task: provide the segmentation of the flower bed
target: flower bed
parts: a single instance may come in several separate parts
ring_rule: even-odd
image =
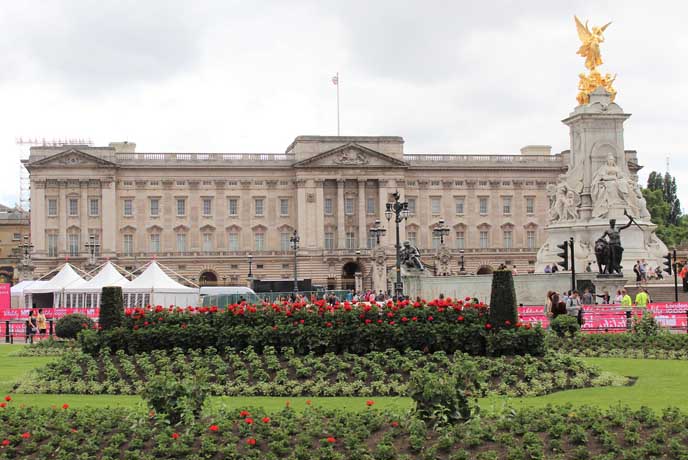
[[[510,411],[498,416],[485,416],[435,431],[411,415],[383,412],[369,406],[358,412],[339,412],[310,408],[299,414],[288,408],[274,414],[266,414],[259,410],[233,411],[204,419],[195,424],[172,426],[157,417],[119,409],[94,409],[74,410],[67,407],[51,409],[12,408],[0,409],[0,459],[74,459],[87,458],[136,460],[195,459],[244,459],[248,460],[290,458],[304,460],[339,459],[437,459],[464,460],[575,459],[608,460],[660,458],[679,459],[688,457],[688,418],[677,410],[667,409],[660,416],[645,409],[634,411],[619,406],[605,411],[595,408],[551,407]]]
[[[661,333],[657,335],[647,335],[635,333],[626,333],[622,334],[579,334],[572,337],[562,338],[549,334],[546,339],[548,350],[560,350],[577,356],[590,357],[606,357],[658,359],[688,359],[688,334],[673,334]]]
[[[95,353],[102,349],[123,350],[133,353],[175,348],[188,349],[214,347],[218,349],[229,347],[239,350],[251,347],[260,352],[265,346],[293,348],[296,354],[352,353],[359,354],[390,349],[456,352],[460,351],[474,355],[542,355],[544,351],[544,332],[541,328],[517,323],[493,324],[489,323],[487,306],[481,303],[469,303],[449,299],[427,303],[389,302],[382,306],[347,302],[329,306],[322,302],[311,304],[232,305],[226,310],[214,308],[166,309],[161,307],[127,310],[123,327],[99,332],[89,331],[81,335],[84,352]]]
[[[148,354],[128,355],[121,350],[114,354],[104,353],[94,358],[90,355],[72,352],[23,378],[16,391],[24,393],[131,394],[139,394],[151,377],[157,374],[184,375],[209,375],[212,395],[244,396],[406,396],[410,372],[420,369],[436,372],[440,370],[452,373],[456,369],[474,365],[479,369],[475,390],[478,395],[497,394],[513,396],[537,396],[559,390],[626,383],[626,379],[600,372],[596,367],[585,364],[582,360],[561,354],[551,354],[541,358],[529,357],[497,358],[475,357],[459,353],[448,355],[442,352],[431,354],[413,351],[402,354],[396,350],[359,355],[349,354],[336,354],[297,356],[291,348],[279,354],[272,348],[266,348],[260,355],[250,348],[237,353],[227,349],[219,355],[215,349],[184,351],[177,349],[170,351],[158,350]]]

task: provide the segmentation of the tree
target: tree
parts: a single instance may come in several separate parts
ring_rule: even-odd
[[[122,287],[102,287],[101,301],[99,323],[103,330],[107,330],[121,325],[124,317],[123,300]]]
[[[667,172],[663,176],[661,173],[653,171],[648,178],[647,187],[641,191],[646,201],[648,211],[650,212],[652,222],[657,225],[657,236],[669,246],[680,246],[688,243],[688,216],[682,216],[681,211],[680,201],[677,196],[677,190],[676,179]]]

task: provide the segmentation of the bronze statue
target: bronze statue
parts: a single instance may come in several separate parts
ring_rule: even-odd
[[[611,218],[609,222],[609,227],[597,241],[595,245],[595,252],[598,263],[598,267],[601,273],[608,274],[622,274],[622,268],[621,264],[623,252],[623,248],[621,244],[620,232],[635,223],[634,219],[624,210],[624,215],[629,218],[629,222],[624,226],[615,228],[616,220]],[[601,261],[607,261],[604,265],[604,269],[602,269]]]
[[[400,252],[400,259],[402,264],[408,268],[414,268],[424,272],[424,266],[420,259],[420,253],[417,247],[411,245],[409,240],[403,242],[403,247]]]

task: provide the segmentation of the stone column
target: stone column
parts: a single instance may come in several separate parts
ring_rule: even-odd
[[[296,179],[296,185],[298,226],[297,229],[301,239],[301,246],[308,247],[312,244],[312,240],[308,237],[309,229],[313,223],[309,222],[309,218],[307,210],[307,200],[306,179]]]
[[[89,258],[90,250],[86,248],[85,244],[89,242],[89,214],[88,191],[88,180],[79,180],[80,190],[80,211],[79,222],[81,234],[80,239],[80,244],[79,253],[85,253]]]
[[[324,183],[324,179],[316,179],[315,182],[315,240],[317,249],[324,249],[324,188],[323,190]]]
[[[119,211],[116,201],[116,197],[115,182],[111,180],[101,180],[101,215],[102,229],[101,244],[102,254],[107,257],[112,257],[116,255],[117,242],[116,239],[118,223],[117,218]],[[142,229],[137,230],[142,231]]]
[[[345,238],[345,226],[344,203],[344,191],[345,179],[337,179],[337,247],[340,249],[345,249],[346,245]]]
[[[363,249],[367,247],[367,236],[366,213],[366,200],[365,191],[366,179],[358,179],[358,245],[359,249]]]
[[[67,229],[67,223],[68,207],[66,199],[66,188],[68,184],[66,180],[60,180],[59,184],[58,211],[59,219],[58,250],[58,256],[61,255],[68,254]]]
[[[38,254],[45,254],[47,249],[45,242],[45,225],[47,213],[45,207],[45,193],[46,181],[32,181],[30,197],[31,208],[31,223],[30,227],[31,237],[31,242],[34,246],[34,252]]]
[[[378,182],[379,208],[378,206],[378,218],[383,226],[387,229],[386,233],[380,237],[380,242],[379,247],[385,248],[388,244],[391,232],[393,231],[390,227],[390,222],[387,221],[385,214],[386,207],[386,203],[389,201],[388,197],[387,180],[383,179],[379,179]]]

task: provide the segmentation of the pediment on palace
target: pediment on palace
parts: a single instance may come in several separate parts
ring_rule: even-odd
[[[390,156],[354,143],[349,143],[298,162],[293,165],[297,168],[404,168],[408,168],[408,163]]]
[[[80,168],[116,167],[114,163],[73,148],[35,161],[28,164],[29,167],[41,167]]]

